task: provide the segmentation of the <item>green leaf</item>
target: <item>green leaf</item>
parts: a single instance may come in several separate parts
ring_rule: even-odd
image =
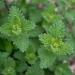
[[[69,21],[67,22],[71,23],[73,22],[75,25],[75,11],[74,10],[70,10],[66,12],[65,13],[65,18]]]
[[[5,66],[3,67],[8,67],[15,68],[16,64],[14,59],[10,57],[8,57],[5,61],[3,65]]]
[[[39,64],[35,64],[31,66],[27,71],[25,75],[44,75],[44,72],[41,68],[40,70]]]
[[[26,35],[22,35],[18,37],[14,39],[13,38],[13,43],[19,50],[20,48],[21,53],[22,52],[26,51],[29,45],[29,39]]]
[[[10,41],[6,40],[4,40],[3,43],[4,43],[4,47],[5,51],[11,53],[13,48],[13,46]]]
[[[70,66],[66,64],[62,64],[58,66],[57,66],[55,71],[55,75],[73,75],[69,67]]]
[[[28,69],[28,65],[24,62],[20,61],[17,61],[16,70],[17,72],[21,73],[27,70]]]
[[[21,61],[25,61],[24,58],[24,53],[20,51],[16,51],[13,56],[15,58]]]
[[[4,52],[0,52],[0,66],[3,66],[6,61],[8,57],[8,53]]]
[[[3,75],[16,75],[16,72],[14,68],[10,67],[6,67],[2,72]]]
[[[61,19],[56,19],[53,23],[49,28],[48,30],[49,30],[50,35],[52,35],[56,37],[60,37],[60,38],[64,37],[66,33],[66,29],[65,25]]]
[[[45,48],[40,48],[38,52],[40,60],[40,67],[43,68],[49,68],[53,66],[55,62],[56,58],[54,54],[53,53],[48,51],[49,50],[45,50]]]
[[[47,9],[42,12],[42,16],[46,22],[50,23],[58,17],[58,15],[56,15],[55,10],[55,6],[51,4],[48,4],[50,5],[46,8]]]
[[[42,20],[41,11],[37,9],[38,8],[31,6],[33,7],[29,8],[29,16],[30,20],[35,22],[36,23],[40,22]],[[38,13],[39,13],[39,14],[38,15]]]
[[[34,64],[35,63],[37,59],[36,51],[35,48],[36,50],[35,46],[31,46],[33,45],[29,46],[29,47],[26,52],[25,55],[26,61],[30,64]]]
[[[32,30],[27,34],[31,37],[36,37],[45,31],[43,29],[41,26],[36,26],[35,29]]]

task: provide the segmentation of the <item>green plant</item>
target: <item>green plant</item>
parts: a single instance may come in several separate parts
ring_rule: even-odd
[[[50,0],[13,0],[9,2],[9,0],[0,0],[0,75],[73,75],[69,67],[70,66],[69,61],[69,59],[73,57],[75,53],[75,32],[75,0],[52,0],[54,1]]]

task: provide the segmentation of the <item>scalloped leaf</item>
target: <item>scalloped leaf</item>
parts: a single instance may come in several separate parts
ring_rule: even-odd
[[[26,73],[26,75],[44,75],[44,71],[41,69],[40,68],[38,64],[37,63],[35,64],[30,67],[29,68]]]
[[[49,50],[45,50],[45,48],[40,48],[38,52],[38,53],[40,60],[40,67],[43,68],[49,68],[53,66],[55,62],[56,58],[56,57],[53,53],[48,51]]]
[[[55,71],[55,75],[73,75],[69,67],[70,66],[66,64],[62,64],[62,65],[57,66]]]

